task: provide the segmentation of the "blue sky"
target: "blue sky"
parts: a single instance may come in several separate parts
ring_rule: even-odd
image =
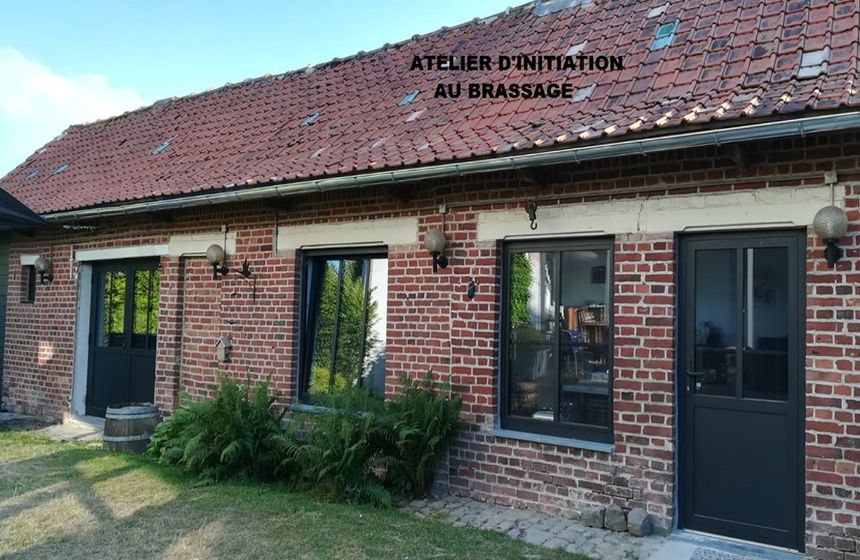
[[[71,124],[107,117],[167,97],[200,91],[268,73],[278,73],[409,38],[414,35],[496,13],[523,0],[442,0],[405,2],[394,0],[264,0],[222,1],[184,0],[180,1],[32,0],[26,2],[2,0],[0,11],[0,177]]]

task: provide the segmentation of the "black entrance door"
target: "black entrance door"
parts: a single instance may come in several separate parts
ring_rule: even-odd
[[[133,402],[152,402],[154,395],[155,357],[158,316],[159,272],[157,260],[135,261],[112,262],[95,265],[93,272],[93,307],[91,316],[89,370],[86,406],[86,412],[90,415],[104,416],[107,406]]]
[[[805,236],[797,232],[752,232],[744,234],[693,236],[682,239],[681,329],[679,351],[679,373],[681,458],[680,519],[685,528],[796,549],[802,549],[802,462],[801,439],[803,308]]]

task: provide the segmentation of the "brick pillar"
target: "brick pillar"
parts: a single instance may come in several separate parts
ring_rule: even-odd
[[[669,530],[673,518],[674,462],[675,277],[675,244],[672,234],[629,234],[616,237],[615,255],[613,408],[615,448],[611,483],[602,490],[613,497],[612,501],[624,507],[646,507],[657,519],[663,530]]]
[[[165,413],[172,412],[178,404],[178,397],[180,389],[183,309],[184,285],[184,263],[181,258],[163,256],[160,261],[161,271],[160,275],[159,312],[155,374],[155,404]]]
[[[833,270],[828,267],[823,257],[824,245],[810,229],[807,240],[806,381],[806,444],[805,448],[806,540],[807,554],[813,559],[854,560],[860,558],[860,186],[850,186],[845,206],[849,219],[849,232],[840,242],[844,255]]]

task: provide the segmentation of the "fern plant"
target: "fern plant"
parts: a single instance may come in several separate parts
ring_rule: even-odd
[[[425,378],[414,380],[403,379],[404,391],[387,403],[386,414],[393,440],[379,461],[386,469],[386,480],[391,490],[413,497],[422,497],[429,491],[435,468],[442,455],[454,441],[465,425],[459,417],[462,404],[461,396],[452,396],[449,383],[434,383],[430,372]]]
[[[305,441],[286,445],[287,451],[283,460],[292,461],[298,466],[302,483],[306,487],[335,499],[358,503],[366,503],[379,507],[390,507],[393,499],[374,467],[374,458],[381,453],[380,441],[384,440],[383,404],[359,389],[355,389],[338,394],[326,395],[325,407],[318,412],[302,415],[294,420],[293,425],[301,424],[300,430],[306,433]]]
[[[280,425],[283,415],[275,414],[274,407],[278,394],[270,394],[269,381],[257,384],[253,389],[249,385],[240,385],[224,375],[220,380],[211,400],[192,401],[185,395],[182,406],[156,428],[148,452],[162,462],[182,465],[188,471],[199,475],[202,482],[211,482],[230,477],[236,477],[272,480],[280,463],[282,429]]]

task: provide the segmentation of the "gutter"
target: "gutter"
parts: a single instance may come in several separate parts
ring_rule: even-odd
[[[726,144],[860,128],[860,111],[779,121],[710,130],[691,132],[588,146],[526,153],[517,155],[439,164],[420,167],[308,180],[195,195],[44,214],[43,218],[52,222],[58,222],[116,216],[242,201],[258,200],[302,194],[333,191],[353,188],[511,170],[540,166],[579,162],[691,148]]]

